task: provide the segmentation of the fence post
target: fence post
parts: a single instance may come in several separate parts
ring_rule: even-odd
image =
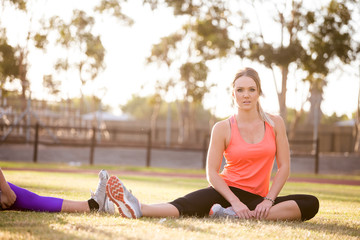
[[[96,129],[97,128],[93,127],[92,132],[92,138],[90,148],[90,165],[93,165],[94,161],[94,151],[96,143]]]
[[[148,133],[147,149],[146,162],[146,167],[150,167],[151,159],[151,146],[152,148],[151,144],[152,146],[151,138],[152,138],[151,134],[151,130],[149,130]]]
[[[33,160],[34,163],[37,163],[37,159],[38,147],[38,142],[39,128],[39,124],[40,123],[36,122],[35,129],[35,134],[34,145]]]
[[[315,160],[315,174],[318,174],[319,172],[319,146],[320,148],[319,143],[319,138],[317,138],[316,141]]]

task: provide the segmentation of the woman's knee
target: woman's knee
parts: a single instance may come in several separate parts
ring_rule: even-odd
[[[304,198],[300,201],[298,203],[300,210],[302,214],[302,221],[310,220],[311,219],[318,213],[320,204],[318,198],[312,195],[304,195]]]

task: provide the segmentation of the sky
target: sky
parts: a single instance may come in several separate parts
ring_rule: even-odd
[[[112,106],[115,113],[119,113],[119,105],[124,105],[135,93],[144,96],[154,93],[154,84],[156,80],[164,80],[177,75],[176,70],[172,72],[165,71],[156,65],[147,66],[144,60],[150,55],[152,45],[158,43],[161,37],[167,36],[181,27],[183,20],[174,17],[171,9],[161,8],[152,12],[149,7],[143,7],[139,1],[129,1],[130,3],[123,5],[123,12],[134,19],[135,23],[132,27],[125,26],[110,18],[99,19],[96,23],[95,31],[101,35],[101,39],[106,50],[105,64],[106,68],[93,83],[88,85],[84,90],[84,94],[91,94],[95,91],[105,104]],[[261,100],[263,108],[270,113],[278,113],[279,109],[276,90],[272,72],[261,65],[233,56],[226,59],[213,61],[208,65],[211,70],[208,77],[208,81],[217,85],[205,97],[203,102],[205,108],[209,109],[219,117],[226,117],[234,113],[231,96],[228,90],[231,84],[236,71],[246,66],[250,66],[258,70],[261,79],[264,96]],[[360,64],[358,60],[355,64],[338,69],[328,77],[328,84],[324,90],[324,99],[321,106],[323,112],[328,115],[335,113],[339,115],[346,114],[350,117],[356,110],[360,79],[359,75],[360,69]],[[30,66],[28,75],[31,85],[32,96],[41,99],[46,98],[42,84],[43,76],[54,72],[53,67],[55,56],[63,54],[56,48],[51,48],[45,53],[34,48],[30,54]],[[37,7],[38,16],[50,16],[54,14],[70,18],[72,9],[78,8],[90,11],[95,0],[89,1],[79,0],[49,1],[39,0],[43,1],[42,8]],[[299,109],[308,92],[308,85],[301,83],[298,71],[293,74],[291,72],[288,77],[287,106]],[[21,29],[25,29],[24,24],[27,20],[13,14],[9,13],[1,18],[4,23],[11,26],[8,32],[9,42],[18,42],[24,38]],[[62,90],[65,97],[75,97],[80,95],[80,82],[76,80],[76,76],[70,73],[59,77],[62,81]],[[258,8],[261,24],[266,36],[270,38],[278,36],[274,32],[278,31],[271,22],[271,17],[267,8]],[[177,92],[167,95],[166,100],[170,101],[175,100]],[[277,85],[280,86],[280,73],[276,72]],[[309,109],[309,104],[305,104],[305,109]],[[254,15],[249,7],[249,13]],[[17,88],[16,84],[11,87]]]

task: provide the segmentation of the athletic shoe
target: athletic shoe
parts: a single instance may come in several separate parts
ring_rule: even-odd
[[[111,214],[114,214],[115,212],[115,207],[113,202],[106,196],[104,207],[104,212]]]
[[[106,184],[109,178],[109,175],[107,171],[105,170],[101,170],[98,175],[99,177],[99,181],[97,189],[96,190],[94,194],[92,191],[91,195],[91,199],[92,198],[98,203],[99,207],[98,213],[99,212],[106,212],[112,214],[114,214],[115,210],[113,203],[110,201],[109,200],[106,195]]]
[[[118,208],[119,212],[122,217],[131,218],[138,218],[142,216],[141,210],[140,203],[136,197],[129,191],[128,191],[124,185],[120,180],[120,179],[115,176],[111,176],[108,181],[106,185],[106,193],[109,198]]]
[[[213,218],[236,218],[237,216],[235,212],[233,211],[232,207],[224,208],[219,204],[214,204],[211,208],[209,214],[210,217]]]

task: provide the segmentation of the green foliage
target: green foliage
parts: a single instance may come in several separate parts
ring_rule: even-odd
[[[195,46],[196,50],[198,50],[200,55],[202,55],[204,59],[208,60],[212,60],[212,59],[225,57],[228,53],[228,50],[231,49],[234,44],[233,40],[229,39],[227,28],[224,28],[224,25],[228,25],[224,19],[215,19],[210,17],[205,19],[198,19],[195,24],[191,25],[192,31],[196,32],[196,42]]]
[[[187,23],[183,25],[183,28],[168,36],[162,38],[158,44],[153,45],[151,54],[148,58],[148,63],[155,62],[160,64],[164,63],[170,68],[174,62],[181,65],[180,69],[180,80],[183,82],[176,84],[176,88],[184,88],[184,98],[190,102],[195,101],[202,101],[204,95],[208,90],[206,84],[207,74],[209,70],[206,65],[206,62],[213,59],[226,57],[229,52],[233,47],[234,43],[230,38],[228,34],[228,28],[230,25],[227,19],[227,10],[225,7],[225,1],[218,0],[201,2],[195,1],[179,1],[167,0],[163,1],[153,0],[145,0],[144,3],[149,4],[154,8],[158,7],[159,5],[164,4],[173,9],[175,15],[180,15],[188,19]],[[184,61],[179,62],[179,54]]]
[[[6,39],[0,39],[0,82],[1,90],[3,85],[7,79],[8,78],[11,80],[18,76],[19,72],[19,68],[15,54],[15,49],[7,43]]]
[[[313,13],[315,21],[310,22],[309,27],[308,34],[310,38],[308,45],[309,49],[308,53],[303,57],[302,62],[303,69],[308,72],[308,79],[311,83],[318,78],[312,76],[316,74],[322,75],[322,81],[324,81],[330,70],[329,65],[330,61],[336,58],[340,59],[343,63],[347,64],[356,58],[356,51],[360,44],[355,45],[351,36],[355,34],[355,30],[350,22],[351,18],[351,8],[346,5],[346,1],[339,1],[331,0],[327,6],[323,7],[322,11]]]
[[[332,125],[336,123],[336,122],[349,120],[348,116],[345,114],[344,114],[340,116],[339,116],[335,113],[334,112],[331,116],[323,115],[321,120],[321,124],[328,125]]]
[[[295,120],[297,112],[297,110],[290,108],[288,108],[287,111],[287,116],[286,123],[293,123]],[[299,125],[303,124],[303,122],[304,124],[307,117],[308,113],[304,111],[301,115],[298,121]]]
[[[202,100],[205,94],[209,91],[209,87],[206,86],[206,81],[208,70],[207,66],[203,62],[193,63],[188,63],[190,62],[183,64],[180,69],[181,78],[185,84],[186,94],[185,93],[186,98],[189,102],[200,103],[201,103]]]
[[[101,0],[101,1],[98,6],[97,6],[94,8],[95,12],[98,12],[102,14],[107,13],[111,15],[128,25],[131,26],[134,22],[133,20],[122,12],[122,10],[120,2],[127,2],[127,0],[120,1],[116,0]]]
[[[135,118],[139,120],[149,120],[153,112],[154,102],[154,96],[142,97],[135,95],[133,95],[131,99],[124,105],[120,107],[123,112],[129,114]],[[178,108],[177,110],[178,104],[174,102],[170,103],[165,102],[160,99],[157,99],[156,102],[160,102],[160,107],[158,119],[161,120],[166,120],[167,118],[169,103],[170,105],[172,120],[176,121],[179,117]],[[201,104],[192,105],[196,120],[200,122],[208,122],[211,117],[211,114],[209,110],[205,110]]]
[[[135,95],[133,95],[131,99],[124,105],[120,107],[123,112],[129,114],[137,119],[141,119],[142,120],[146,119],[150,119],[152,113],[152,109],[150,104],[148,100],[144,97],[140,97]]]
[[[56,81],[54,80],[52,75],[45,75],[43,78],[43,86],[47,89],[48,89],[49,94],[54,95],[55,95],[59,94],[60,90],[59,89],[61,83],[60,81]]]
[[[40,49],[44,49],[45,47],[48,43],[47,35],[38,33],[36,33],[33,38],[34,38],[35,46],[36,47]]]
[[[95,21],[94,17],[87,15],[84,11],[78,10],[74,10],[72,19],[69,23],[65,23],[61,18],[55,17],[51,19],[51,28],[58,29],[58,37],[57,42],[67,49],[69,51],[77,51],[81,58],[75,62],[71,62],[70,58],[59,59],[57,64],[55,65],[58,70],[66,70],[70,67],[76,69],[79,73],[80,79],[83,85],[87,82],[85,81],[94,80],[98,74],[104,67],[105,48],[103,46],[100,37],[93,34],[92,31]]]
[[[27,10],[26,5],[26,1],[24,0],[6,0],[9,2],[13,5],[18,9],[24,11],[26,11]],[[3,3],[7,1],[5,0],[3,0]]]
[[[177,47],[178,42],[179,42],[184,38],[183,34],[179,33],[175,33],[165,37],[161,38],[159,43],[158,44],[154,44],[151,51],[151,55],[147,58],[147,63],[157,62],[160,66],[164,62],[168,67],[172,64],[174,60],[171,56],[176,49]]]

